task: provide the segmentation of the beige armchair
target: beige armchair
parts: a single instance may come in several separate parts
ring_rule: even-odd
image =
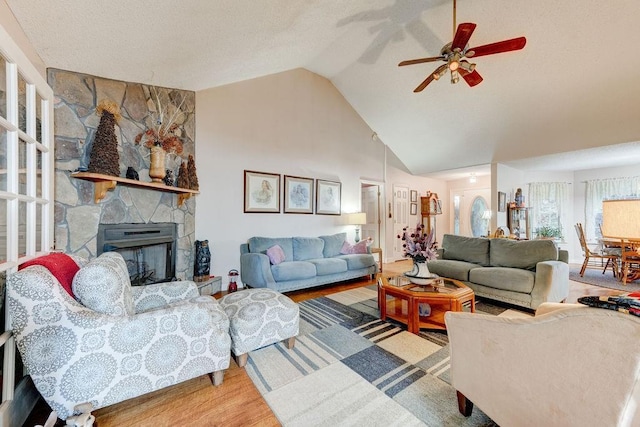
[[[541,305],[533,318],[506,318],[479,314],[446,312],[445,319],[450,340],[452,385],[457,390],[460,413],[470,415],[474,404],[501,426],[640,426],[640,318],[610,310],[589,307],[579,304],[546,303]]]

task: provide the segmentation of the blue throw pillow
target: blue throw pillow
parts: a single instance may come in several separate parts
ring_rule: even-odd
[[[346,240],[346,233],[345,232],[332,235],[320,236],[320,239],[324,240],[324,245],[323,254],[325,258],[334,257],[340,255],[343,244]]]

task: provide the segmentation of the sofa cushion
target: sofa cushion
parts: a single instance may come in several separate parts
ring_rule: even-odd
[[[293,251],[293,261],[302,261],[312,259],[323,258],[324,241],[317,237],[292,237]]]
[[[535,282],[535,272],[523,269],[516,268],[494,267],[484,267],[470,270],[469,275],[469,280],[474,283],[497,289],[529,294],[532,292]]]
[[[316,271],[318,276],[345,272],[348,270],[348,266],[346,260],[335,258],[320,258],[316,259],[312,259],[307,261],[313,263],[316,267]]]
[[[439,259],[428,261],[428,267],[430,272],[443,277],[464,281],[469,281],[469,271],[472,269],[476,269],[481,268],[478,264],[462,261]]]
[[[72,282],[75,274],[79,271],[80,267],[75,259],[63,253],[52,253],[47,255],[35,258],[22,264],[19,269],[22,269],[32,265],[40,265],[46,267],[70,296],[75,297],[72,290]]]
[[[346,261],[349,270],[354,270],[371,267],[376,264],[374,257],[370,254],[349,254],[347,255],[340,255],[334,258],[342,259]]]
[[[443,259],[464,261],[485,266],[489,266],[489,256],[490,240],[485,238],[480,238],[460,236],[449,234],[443,235]]]
[[[279,245],[275,245],[266,250],[266,254],[268,257],[272,265],[277,265],[285,261],[285,255],[282,249]]]
[[[322,236],[318,237],[324,241],[323,257],[326,258],[334,257],[341,254],[340,253],[342,246],[346,239],[346,232],[330,235]]]
[[[266,251],[271,247],[275,245],[279,245],[282,249],[285,255],[285,261],[293,261],[293,246],[291,238],[281,238],[259,237],[251,237],[248,241],[250,253],[261,253],[266,254]]]
[[[542,240],[520,241],[499,238],[497,239],[491,239],[490,256],[491,266],[520,268],[523,269],[535,270],[537,263],[543,261],[558,260],[558,248],[552,240]]]
[[[72,286],[75,297],[82,305],[97,312],[114,316],[125,316],[135,314],[129,275],[125,261],[118,252],[106,252],[91,261],[77,272],[73,280]]]
[[[313,263],[306,261],[288,261],[271,267],[271,271],[274,278],[277,282],[312,278],[316,276],[316,268]]]

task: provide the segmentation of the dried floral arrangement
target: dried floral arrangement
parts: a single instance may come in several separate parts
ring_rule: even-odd
[[[181,110],[186,98],[184,95],[177,106],[167,102],[163,106],[157,88],[151,86],[152,94],[152,99],[155,105],[156,111],[151,113],[152,123],[150,128],[136,136],[135,143],[138,145],[142,143],[145,147],[150,148],[154,146],[161,146],[165,152],[180,155],[183,150],[183,146],[182,141],[176,133],[180,125],[179,121],[184,119],[185,113]]]

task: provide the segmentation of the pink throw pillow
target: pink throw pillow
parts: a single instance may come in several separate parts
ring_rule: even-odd
[[[275,245],[267,249],[266,253],[272,265],[277,265],[284,261],[285,261],[285,255],[282,249],[279,245]]]
[[[80,268],[76,262],[69,256],[63,253],[53,253],[39,257],[21,264],[19,270],[34,265],[40,265],[48,269],[56,278],[63,288],[68,292],[71,297],[75,298],[72,289],[73,278]]]
[[[345,241],[344,242],[340,251],[340,254],[345,254],[343,255],[350,254],[351,254],[352,246],[349,242]]]
[[[353,245],[346,241],[344,242],[340,252],[342,254],[364,254],[368,253],[367,248],[368,244],[368,240],[365,239]]]
[[[368,241],[367,240],[363,240],[359,242],[352,246],[352,254],[366,254],[368,253],[367,248],[368,244],[367,246]]]

